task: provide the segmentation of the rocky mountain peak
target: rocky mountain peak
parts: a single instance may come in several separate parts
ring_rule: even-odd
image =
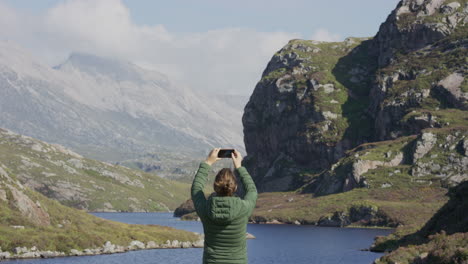
[[[99,56],[87,53],[77,52],[73,52],[65,62],[55,67],[56,70],[69,71],[77,70],[93,76],[101,75],[120,82],[128,81],[131,82],[136,82],[140,83],[150,78],[166,85],[168,85],[168,80],[166,76],[158,72],[147,70],[127,61],[114,58]]]
[[[448,36],[453,33],[456,29],[466,25],[468,21],[468,2],[465,0],[451,1],[453,0],[401,0],[397,7],[388,17],[386,21],[381,25],[378,33],[375,38],[376,45],[379,52],[379,62],[380,66],[385,66],[391,62],[396,52],[410,52],[424,47]]]

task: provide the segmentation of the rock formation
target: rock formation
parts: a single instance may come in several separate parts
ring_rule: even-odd
[[[446,149],[450,154],[449,163],[454,165],[448,169],[426,168],[428,163],[420,161],[438,140],[430,138],[431,132],[422,132],[426,129],[439,129],[458,128],[457,132],[464,135],[468,126],[466,64],[468,41],[468,3],[464,1],[420,0],[403,0],[380,27],[376,36],[370,39],[362,38],[349,38],[342,42],[325,43],[316,41],[292,40],[272,57],[246,106],[243,118],[245,144],[248,155],[245,160],[245,164],[253,176],[260,191],[278,191],[295,190],[306,184],[304,190],[323,194],[349,190],[356,187],[367,187],[361,174],[380,167],[410,166],[412,176],[417,177],[431,173],[445,179],[451,178],[454,184],[467,177],[458,173],[448,174],[442,170],[461,171],[466,168],[464,158],[460,156],[461,145]],[[420,138],[411,157],[402,152],[392,160],[378,161],[358,160],[347,169],[350,174],[339,180],[332,176],[345,162],[339,160],[350,156],[348,151],[364,143],[381,141],[390,143],[403,137],[420,134]],[[434,158],[441,168],[445,166],[444,161]],[[450,137],[460,139],[454,133]]]

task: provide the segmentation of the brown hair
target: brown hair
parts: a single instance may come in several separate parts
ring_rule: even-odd
[[[231,169],[227,168],[222,168],[218,173],[215,178],[215,180],[213,186],[215,191],[218,196],[233,196],[237,189],[237,184],[236,179]]]

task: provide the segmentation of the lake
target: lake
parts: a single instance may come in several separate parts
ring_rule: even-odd
[[[248,252],[249,264],[343,264],[370,263],[383,254],[360,250],[370,246],[375,236],[389,234],[393,230],[379,229],[341,228],[306,226],[284,225],[270,225],[248,224],[248,232],[256,236],[256,239],[248,240]],[[201,263],[203,249],[196,248],[188,249],[158,249],[126,252],[119,254],[48,259],[18,260],[4,261],[9,264],[92,264],[96,263],[103,264],[128,264],[132,263],[145,264],[184,264]],[[199,233],[204,232],[201,223],[194,221],[181,221],[177,218],[173,218],[171,213],[94,213],[94,215],[107,219],[134,224],[153,224],[164,225]]]

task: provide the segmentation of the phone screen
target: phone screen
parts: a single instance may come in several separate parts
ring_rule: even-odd
[[[220,149],[220,151],[218,153],[218,157],[221,158],[231,158],[231,153],[235,152],[234,151],[234,149]]]

